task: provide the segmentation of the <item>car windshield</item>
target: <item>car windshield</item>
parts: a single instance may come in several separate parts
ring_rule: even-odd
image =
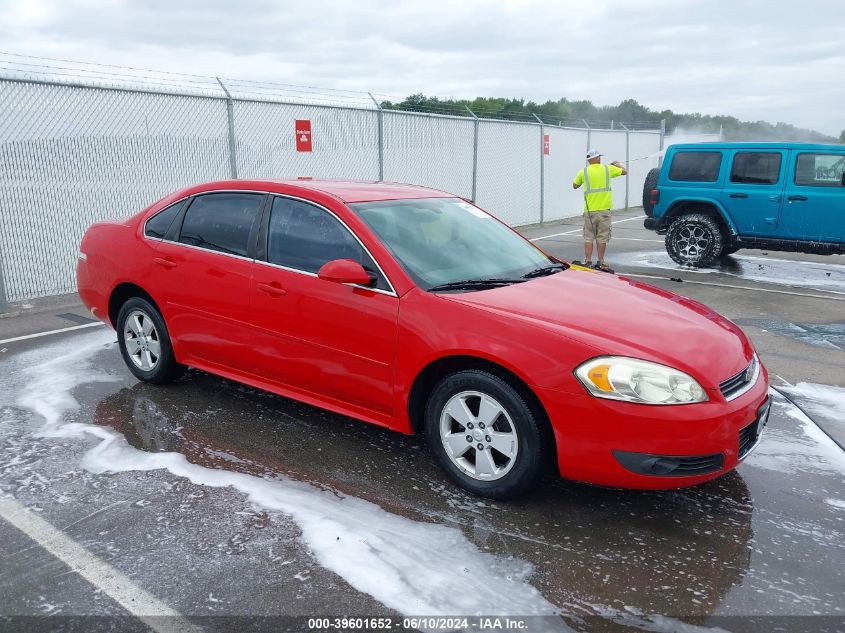
[[[485,212],[459,198],[424,198],[358,203],[349,205],[378,236],[419,286],[426,290],[463,281],[520,279],[523,275],[556,264],[548,256]]]

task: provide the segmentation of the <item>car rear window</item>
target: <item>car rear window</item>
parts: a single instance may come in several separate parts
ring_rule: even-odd
[[[841,154],[806,153],[798,154],[795,172],[795,184],[809,186],[836,187],[845,187],[845,155]]]
[[[145,235],[151,238],[160,239],[164,238],[177,215],[184,205],[184,200],[174,204],[159,212],[147,221],[145,227]]]
[[[179,242],[227,254],[247,256],[249,236],[263,199],[264,194],[220,193],[203,195],[195,198],[185,215],[180,233]]]
[[[682,151],[674,154],[669,173],[669,179],[675,181],[704,182],[715,182],[718,178],[722,157],[721,152],[694,151]]]
[[[732,183],[753,184],[776,184],[779,178],[782,156],[780,152],[737,152],[734,157],[732,166],[730,179]]]

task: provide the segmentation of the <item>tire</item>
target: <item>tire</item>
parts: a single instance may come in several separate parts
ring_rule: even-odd
[[[694,213],[677,217],[671,224],[666,234],[665,243],[667,252],[676,263],[683,265],[697,267],[704,267],[712,265],[720,256],[724,247],[724,237],[716,220],[706,214]]]
[[[660,170],[659,168],[653,168],[647,173],[643,187],[643,207],[644,211],[648,217],[653,217],[653,206],[651,203],[651,191],[656,188],[659,176]]]
[[[539,417],[518,391],[502,378],[480,370],[465,370],[448,375],[434,388],[427,402],[425,414],[425,432],[428,445],[439,464],[457,485],[477,495],[494,499],[507,499],[519,496],[537,485],[547,472],[550,461],[548,457],[550,445],[545,432],[545,420]]]
[[[176,362],[171,343],[164,321],[156,307],[141,297],[132,297],[121,306],[117,320],[117,328],[118,342],[123,359],[129,369],[139,380],[155,384],[166,384],[179,378],[187,367]]]

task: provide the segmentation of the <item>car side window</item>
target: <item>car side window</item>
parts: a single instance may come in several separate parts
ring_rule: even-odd
[[[730,177],[730,181],[734,183],[751,184],[776,184],[779,179],[782,158],[782,154],[778,152],[737,152],[734,156]]]
[[[156,239],[163,239],[174,221],[185,204],[184,199],[170,206],[159,212],[146,221],[145,226],[145,236]]]
[[[720,171],[722,156],[721,152],[709,152],[705,151],[685,152],[681,151],[674,154],[669,172],[669,179],[674,181],[695,182],[716,182]]]
[[[236,193],[217,193],[198,196],[193,200],[185,215],[178,242],[218,252],[247,257],[249,237],[264,198],[264,194]]]
[[[845,155],[839,154],[803,153],[797,157],[794,179],[796,185],[828,187],[845,187]]]
[[[377,277],[376,288],[387,290],[389,286],[378,270],[373,261],[358,241],[341,222],[329,213],[309,203],[288,198],[276,197],[273,202],[269,225],[267,251],[267,262],[293,269],[316,274],[325,263],[338,259],[353,259]]]

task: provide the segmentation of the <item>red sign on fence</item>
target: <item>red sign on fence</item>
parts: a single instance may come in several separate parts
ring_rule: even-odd
[[[296,120],[295,123],[296,149],[297,152],[312,152],[312,137],[311,120]]]
[[[550,135],[544,133],[543,138],[543,154],[545,155],[549,155],[550,153]]]

